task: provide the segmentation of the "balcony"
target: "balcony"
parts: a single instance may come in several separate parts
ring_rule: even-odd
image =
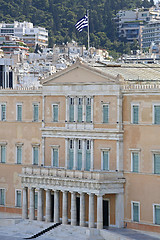
[[[40,188],[47,188],[59,190],[66,190],[66,187],[70,191],[76,190],[81,191],[82,189],[87,192],[92,189],[95,194],[98,192],[105,193],[116,193],[123,192],[123,187],[125,180],[123,176],[123,172],[111,171],[106,172],[104,171],[90,171],[70,170],[62,168],[56,168],[46,167],[34,166],[32,167],[23,167],[21,176],[22,186]]]

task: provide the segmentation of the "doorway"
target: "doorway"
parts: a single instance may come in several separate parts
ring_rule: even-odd
[[[103,227],[105,228],[109,226],[109,200],[103,200]]]
[[[53,223],[54,219],[54,194],[51,194],[51,220]]]
[[[80,223],[80,197],[76,197],[76,213],[77,221],[77,225],[81,224]]]

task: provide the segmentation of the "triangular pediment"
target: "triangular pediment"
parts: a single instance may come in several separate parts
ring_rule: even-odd
[[[57,84],[89,84],[93,83],[113,84],[117,84],[120,82],[114,76],[107,74],[102,71],[96,69],[96,68],[88,66],[87,64],[82,64],[84,63],[76,62],[78,63],[74,64],[66,69],[54,74],[51,76],[43,80],[42,84],[44,85],[42,86],[49,86]]]

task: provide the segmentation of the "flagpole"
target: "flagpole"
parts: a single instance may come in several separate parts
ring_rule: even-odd
[[[87,10],[88,24],[88,56],[89,54],[90,44],[89,31],[89,10]]]

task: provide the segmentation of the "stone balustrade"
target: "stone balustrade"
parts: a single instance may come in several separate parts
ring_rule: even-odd
[[[159,90],[160,88],[160,84],[127,84],[122,86],[122,91],[125,90],[123,91],[130,90]]]

